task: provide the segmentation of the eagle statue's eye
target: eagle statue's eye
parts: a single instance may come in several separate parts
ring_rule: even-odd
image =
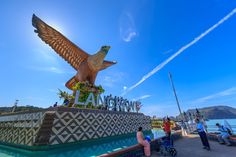
[[[101,49],[105,51],[108,51],[110,48],[110,46],[102,46]]]

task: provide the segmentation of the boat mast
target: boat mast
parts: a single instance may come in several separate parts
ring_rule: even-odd
[[[178,98],[176,92],[172,78],[172,76],[170,72],[169,71],[169,76],[172,88],[173,88],[173,90],[175,97],[176,101],[179,111],[181,117],[184,122],[184,117],[181,110]]]

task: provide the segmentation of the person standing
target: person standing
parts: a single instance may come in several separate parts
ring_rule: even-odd
[[[170,118],[167,117],[164,121],[163,124],[163,129],[165,133],[167,138],[170,140],[171,134],[171,127]]]
[[[59,102],[55,102],[55,105],[54,103],[53,107],[57,107],[59,105],[57,103]]]
[[[201,123],[199,119],[196,119],[195,121],[197,125],[197,127],[196,125],[197,131],[200,137],[202,143],[204,147],[203,148],[203,149],[210,150],[210,146],[207,138],[206,131],[203,124]]]
[[[148,141],[146,139],[145,141],[143,135],[142,131],[142,127],[139,127],[138,130],[136,137],[137,135],[137,139],[138,143],[142,145],[143,147],[144,145],[144,150],[145,156],[149,157],[151,154],[150,149],[150,145]]]

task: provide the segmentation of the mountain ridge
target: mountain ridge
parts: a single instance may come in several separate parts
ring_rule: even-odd
[[[219,106],[209,106],[211,107],[198,108],[198,109],[205,119],[236,119],[236,108],[228,106],[221,105]],[[194,113],[196,112],[196,109],[190,109],[186,111],[187,115],[188,115],[189,112]]]
[[[18,106],[15,108],[15,112],[19,112],[34,111],[38,111],[44,109],[44,108],[33,106],[28,105],[24,106]],[[0,107],[0,115],[7,114],[7,113],[11,113],[13,109],[13,107]]]

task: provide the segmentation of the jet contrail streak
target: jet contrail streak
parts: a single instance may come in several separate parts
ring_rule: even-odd
[[[211,27],[197,37],[193,40],[187,44],[182,47],[175,53],[166,60],[157,66],[150,72],[148,74],[144,75],[142,79],[138,82],[126,90],[122,94],[122,95],[126,95],[129,92],[138,86],[151,76],[160,70],[171,61],[176,57],[182,53],[184,51],[196,43],[211,32],[212,31],[223,23],[231,17],[236,13],[236,9],[235,7],[232,11],[219,21]]]

